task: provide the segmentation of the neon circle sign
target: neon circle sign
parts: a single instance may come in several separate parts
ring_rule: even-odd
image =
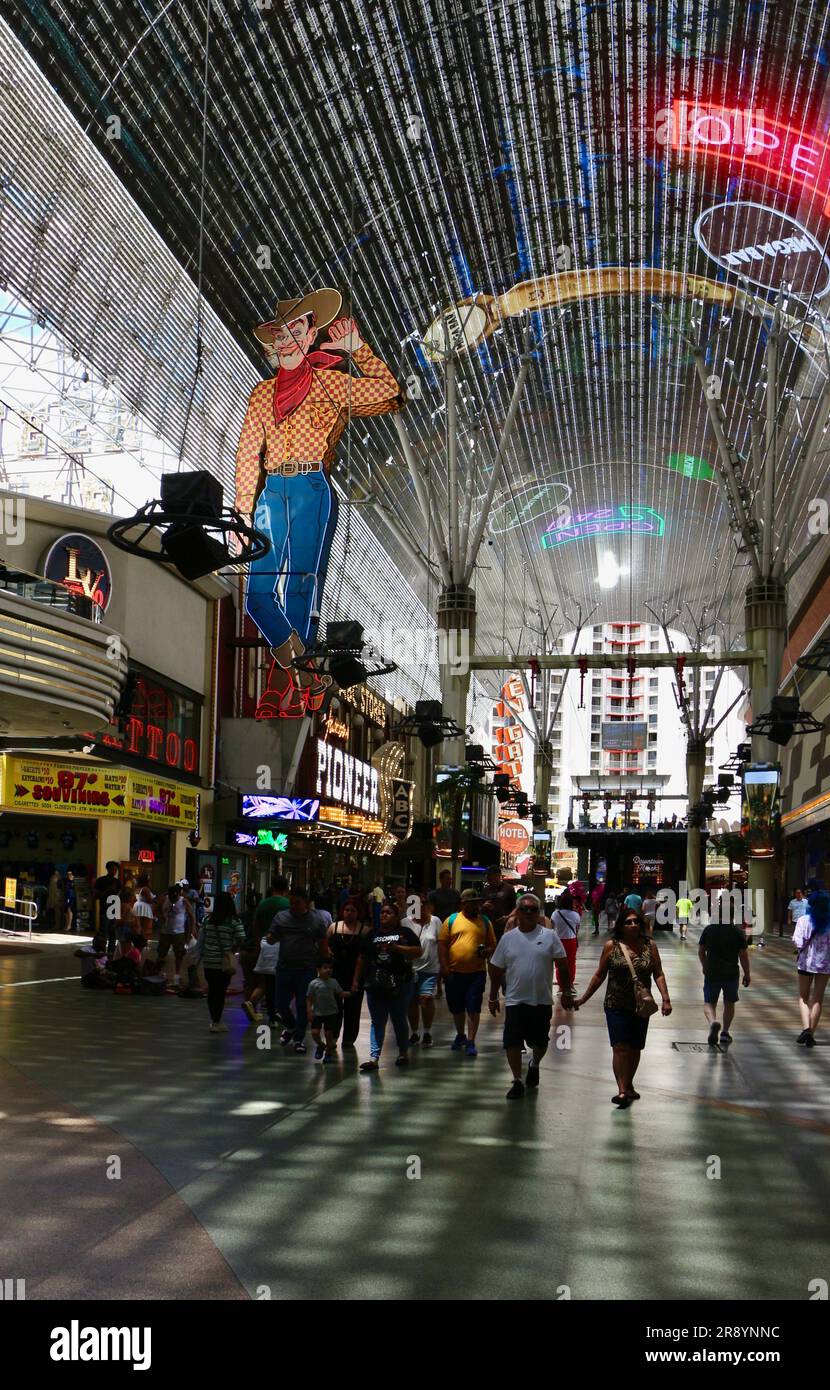
[[[679,151],[696,151],[721,159],[740,161],[745,165],[763,169],[769,176],[781,181],[791,181],[818,194],[824,215],[830,216],[830,145],[802,130],[768,118],[761,109],[738,109],[680,99],[673,103],[671,115],[671,145]]]
[[[596,536],[622,533],[662,537],[665,530],[665,521],[662,515],[652,508],[638,505],[632,507],[621,505],[616,507],[600,508],[571,515],[565,518],[555,518],[541,538],[542,548],[553,548],[568,542],[588,539]]]

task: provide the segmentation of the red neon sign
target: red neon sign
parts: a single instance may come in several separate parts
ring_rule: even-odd
[[[761,109],[740,109],[677,99],[672,106],[671,147],[681,151],[698,151],[716,158],[733,161],[740,160],[746,165],[762,169],[776,179],[797,184],[813,192],[821,202],[821,211],[830,217],[830,145],[798,128],[768,118]]]
[[[155,863],[155,851],[151,849],[139,849],[137,858],[140,863]]]

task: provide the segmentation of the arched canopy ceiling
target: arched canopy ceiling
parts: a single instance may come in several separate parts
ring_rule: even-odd
[[[796,0],[395,0],[212,0],[208,80],[204,268],[205,298],[265,371],[249,329],[284,295],[331,283],[343,286],[369,339],[408,383],[407,427],[442,517],[446,518],[444,375],[421,344],[427,325],[449,306],[478,296],[496,331],[460,355],[462,527],[473,524],[492,468],[523,345],[531,343],[530,371],[476,574],[480,645],[524,644],[557,607],[562,627],[598,603],[595,622],[689,604],[738,628],[749,569],[716,478],[718,452],[688,341],[705,341],[708,389],[719,393],[739,453],[740,493],[778,540],[799,475],[799,442],[811,425],[827,375],[823,320],[830,272],[821,255],[830,231],[830,17],[825,5]],[[10,22],[182,263],[194,271],[198,240],[206,0],[12,0]],[[383,538],[405,567],[412,538],[433,551],[406,473],[393,423],[387,417],[351,430],[339,476],[356,496],[371,485],[395,507],[399,520]],[[763,407],[763,364],[774,288],[791,284],[782,323],[779,437],[782,447],[772,515],[762,499],[759,446],[753,459],[747,404]],[[819,450],[790,531],[790,557],[808,540],[806,501],[827,494],[830,453]],[[825,556],[820,544],[794,580],[793,599],[803,594]],[[803,263],[791,237],[808,237]],[[514,287],[548,277],[533,293]]]

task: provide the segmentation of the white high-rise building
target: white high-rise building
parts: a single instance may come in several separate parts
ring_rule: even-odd
[[[661,629],[657,624],[616,622],[587,628],[580,635],[575,652],[636,655],[638,667],[631,681],[626,670],[588,670],[584,678],[583,705],[580,709],[580,672],[568,672],[560,707],[552,731],[553,763],[548,810],[553,834],[567,827],[572,799],[574,823],[578,824],[582,810],[580,789],[574,779],[597,778],[605,788],[617,777],[622,785],[682,799],[657,801],[654,822],[686,813],[686,732],[675,695],[676,673],[672,667],[649,669],[645,664],[649,653],[669,650]],[[716,782],[719,769],[745,736],[737,705],[716,731],[706,750],[704,784]],[[717,667],[686,668],[683,679],[690,704],[695,700],[695,685],[702,720],[716,683]],[[620,747],[603,746],[603,725],[645,724],[645,749],[625,749],[626,735],[621,734]],[[714,701],[714,723],[728,710],[742,688],[735,670],[725,670]],[[717,811],[718,829],[726,829],[740,815],[737,798]],[[556,708],[564,673],[552,672],[549,709]],[[674,650],[687,648],[686,637],[673,631],[669,632]],[[563,653],[572,651],[574,634],[563,634],[558,646]],[[622,801],[611,796],[610,818],[622,813]],[[592,811],[593,822],[602,821],[603,807],[595,805]],[[642,820],[647,816],[644,802],[637,809]]]

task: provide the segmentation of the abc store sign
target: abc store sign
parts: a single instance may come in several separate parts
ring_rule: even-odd
[[[811,232],[790,215],[754,202],[740,200],[732,203],[721,203],[707,209],[697,220],[694,228],[696,240],[703,251],[720,266],[769,291],[779,291],[787,285],[792,294],[806,298],[820,298],[830,290],[830,262],[823,246]]]

